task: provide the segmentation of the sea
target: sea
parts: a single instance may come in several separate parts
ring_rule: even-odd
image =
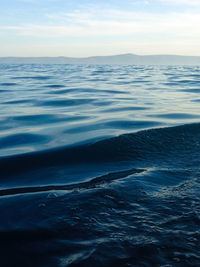
[[[96,65],[0,64],[0,267],[64,267],[68,266],[95,267],[105,266],[162,267],[200,266],[200,66],[146,66],[124,65]]]

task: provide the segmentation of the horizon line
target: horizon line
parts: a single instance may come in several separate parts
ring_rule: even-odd
[[[61,56],[63,55],[57,56],[0,56],[0,58],[75,58],[79,59],[84,58],[101,57],[105,57],[120,56],[125,56],[129,55],[142,57],[149,56],[169,56],[192,57],[200,57],[200,55],[192,55],[174,54],[143,54],[125,53],[120,53],[122,54],[118,54],[100,55],[82,56],[81,57],[69,56]]]

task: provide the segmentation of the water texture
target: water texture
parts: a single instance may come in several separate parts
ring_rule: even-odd
[[[200,266],[200,182],[199,177],[200,167],[200,66],[165,66],[53,65],[0,65],[0,236],[0,254],[1,266],[37,266],[41,267],[68,266]]]

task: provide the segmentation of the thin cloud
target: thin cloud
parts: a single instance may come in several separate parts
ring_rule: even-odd
[[[27,24],[16,26],[0,27],[0,31],[13,31],[16,35],[39,37],[43,38],[48,37],[83,37],[106,36],[122,36],[126,35],[130,36],[141,35],[145,36],[150,34],[153,36],[173,36],[174,40],[175,40],[181,37],[199,39],[200,33],[199,24],[200,26],[200,18],[198,14],[183,13],[163,14],[158,15],[147,13],[143,13],[124,11],[122,12],[118,10],[108,11],[99,11],[93,10],[93,12],[84,12],[80,10],[74,12],[62,14],[50,14],[46,16],[50,19],[47,24]]]
[[[161,0],[161,2],[166,3],[172,5],[179,5],[184,6],[182,5],[193,6],[200,6],[200,0]]]

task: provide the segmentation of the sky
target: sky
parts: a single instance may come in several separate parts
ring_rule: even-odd
[[[31,56],[57,56],[80,57],[111,55],[129,53],[141,55],[164,54],[170,54],[200,56],[200,0],[88,0],[0,0],[0,57],[11,56]]]

